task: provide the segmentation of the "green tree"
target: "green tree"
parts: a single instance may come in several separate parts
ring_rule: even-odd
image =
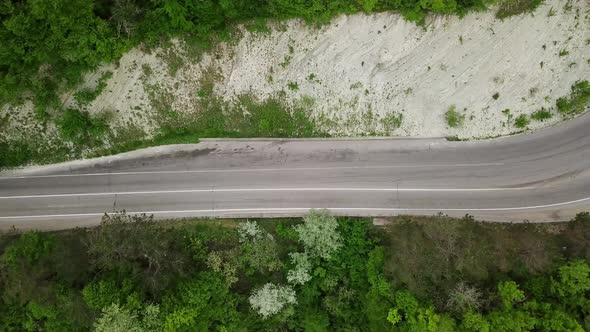
[[[95,332],[152,332],[161,331],[161,326],[158,315],[159,315],[159,307],[156,305],[147,305],[144,309],[136,311],[129,310],[122,307],[117,304],[113,304],[104,308],[101,315],[94,324]]]
[[[174,277],[180,273],[187,259],[176,245],[181,241],[175,241],[175,233],[169,229],[165,229],[154,222],[153,216],[139,215],[128,215],[123,212],[111,215],[105,215],[101,222],[101,227],[91,229],[88,233],[86,242],[92,265],[97,268],[107,270],[130,270],[133,275],[139,276],[144,286],[151,291],[158,292],[167,287],[167,283],[172,282]]]
[[[52,251],[55,246],[55,241],[52,236],[36,231],[29,231],[17,237],[19,238],[7,248],[5,250],[2,256],[2,260],[12,267],[16,267],[17,264],[35,264],[43,257],[47,256]]]
[[[575,296],[586,293],[590,288],[590,267],[586,261],[578,259],[578,260],[571,261],[558,268],[558,278],[552,281],[552,290],[561,297]]]
[[[231,292],[223,278],[217,274],[209,272],[201,272],[197,278],[181,282],[174,291],[166,295],[163,301],[162,310],[164,321],[164,331],[192,330],[205,331],[215,330],[224,328],[231,330],[236,326],[238,315],[236,308],[236,297]]]
[[[525,297],[523,291],[519,289],[519,287],[517,283],[513,281],[505,281],[498,284],[498,293],[501,299],[503,306],[507,309],[512,308],[514,304],[518,302],[523,301]]]
[[[77,83],[81,70],[93,68],[101,62],[113,60],[121,54],[122,46],[112,37],[112,33],[106,22],[95,16],[93,12],[93,2],[84,0],[29,0],[20,2],[3,2],[0,17],[3,23],[0,27],[0,40],[3,44],[0,53],[0,102],[13,101],[21,96],[23,92],[33,88],[35,81],[47,78],[59,82],[64,79],[72,83]]]
[[[278,256],[279,250],[278,246],[271,234],[261,229],[256,222],[250,222],[246,221],[238,226],[238,232],[241,250],[239,257],[240,262],[245,270],[246,274],[251,275],[257,272],[261,273],[278,271],[283,266]]]
[[[490,332],[490,325],[488,321],[480,314],[472,311],[467,311],[463,316],[461,325],[463,329],[467,331],[480,332]]]
[[[454,320],[450,317],[446,315],[437,313],[433,306],[420,304],[418,300],[410,293],[406,291],[399,291],[395,293],[394,302],[394,306],[390,311],[387,318],[390,323],[404,331],[409,331],[416,332],[421,331],[436,332],[453,331],[456,329]]]
[[[131,280],[125,279],[122,283],[118,283],[115,279],[110,278],[106,279],[96,280],[89,283],[85,286],[82,292],[84,300],[89,307],[95,310],[100,310],[112,304],[116,304],[122,306],[129,302],[130,306],[128,306],[133,308],[134,298],[139,298],[139,294],[134,291],[134,286]]]

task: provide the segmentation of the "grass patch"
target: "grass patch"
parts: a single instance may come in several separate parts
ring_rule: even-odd
[[[280,63],[279,64],[280,67],[284,69],[288,67],[290,65],[292,58],[292,56],[290,55],[285,55],[282,62]]]
[[[448,136],[444,138],[448,141],[455,142],[461,141],[465,141],[465,139],[462,139],[457,136]]]
[[[113,73],[109,71],[104,72],[98,80],[97,85],[95,89],[84,89],[75,93],[74,97],[77,103],[81,106],[87,105],[94,101],[103,91],[107,84],[107,82],[113,75]]]
[[[361,86],[363,86],[361,82],[358,82],[351,84],[350,88],[351,90],[354,89],[358,89],[363,87]]]
[[[549,111],[544,108],[542,108],[536,111],[531,114],[531,119],[535,120],[536,121],[544,121],[549,119],[553,117],[553,114]]]
[[[456,106],[455,105],[451,105],[445,114],[445,118],[447,123],[449,127],[453,128],[457,128],[463,126],[465,117],[465,115],[461,114],[456,110]]]
[[[260,102],[250,96],[246,95],[241,97],[238,105],[232,107],[226,106],[225,110],[220,111],[228,116],[223,118],[225,131],[236,137],[307,137],[326,136],[319,132],[309,117],[310,110],[302,106],[287,107],[285,103],[281,99],[273,98]]]
[[[529,125],[530,121],[529,117],[525,114],[522,114],[515,118],[515,126],[520,129],[524,129],[525,128]]]
[[[229,105],[218,100],[208,99],[204,101],[203,110],[195,115],[183,115],[168,109],[160,111],[160,132],[150,139],[146,139],[140,128],[130,128],[112,137],[114,144],[97,150],[92,156],[101,156],[125,152],[147,147],[174,144],[191,144],[198,143],[200,138],[221,138],[225,137],[236,138],[261,137],[287,138],[292,137],[323,137],[327,135],[317,129],[315,125],[310,119],[308,105],[304,103],[288,108],[281,99],[273,98],[263,101],[259,101],[248,95],[239,98],[239,102],[235,105]],[[163,100],[166,100],[166,96],[162,96]]]
[[[246,29],[250,32],[265,34],[269,34],[271,31],[269,27],[268,28],[267,20],[264,18],[255,18],[255,19],[245,25]]]
[[[294,82],[288,82],[287,86],[289,90],[294,91],[300,90],[299,89],[298,83]]]
[[[582,80],[584,81],[579,81],[572,85],[570,95],[566,97],[562,97],[557,99],[556,104],[559,113],[565,116],[572,116],[578,114],[583,113],[590,104],[590,82],[586,80]]]
[[[389,135],[395,130],[401,127],[402,122],[403,118],[403,114],[395,112],[393,112],[386,114],[382,119],[381,117],[380,122],[383,127],[383,131]]]
[[[174,77],[178,71],[185,65],[185,59],[181,54],[184,50],[179,47],[175,46],[171,41],[165,41],[161,46],[161,51],[156,56],[166,63],[169,75]]]
[[[559,54],[558,52],[559,57],[563,57],[569,55],[569,51],[565,50],[567,49],[564,49],[560,50]]]
[[[499,7],[496,13],[496,18],[503,19],[511,16],[518,15],[525,13],[530,13],[534,11],[544,0],[499,0]]]

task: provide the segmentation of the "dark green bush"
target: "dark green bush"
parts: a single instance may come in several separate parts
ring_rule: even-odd
[[[543,121],[552,118],[553,114],[549,111],[543,108],[536,111],[531,114],[531,119],[535,120],[536,121]]]
[[[77,92],[74,96],[77,102],[81,105],[86,105],[90,103],[96,99],[103,91],[107,84],[106,82],[112,77],[113,73],[107,70],[98,80],[97,85],[95,89],[84,89]]]
[[[533,12],[544,0],[499,0],[499,8],[496,14],[496,17],[501,19],[520,14]]]
[[[526,127],[527,127],[530,122],[530,121],[527,115],[525,114],[520,114],[515,120],[515,126],[518,128],[522,129]]]
[[[4,142],[0,142],[0,169],[7,167],[13,167],[25,164],[31,160],[31,156],[32,154],[29,146],[26,142],[20,141],[8,141]]]
[[[586,80],[582,80],[584,81],[579,81],[572,85],[571,90],[569,97],[562,97],[556,100],[556,104],[558,111],[563,115],[575,115],[584,112],[590,104],[590,82]]]
[[[92,118],[87,112],[74,109],[66,109],[60,118],[58,119],[57,124],[61,135],[67,140],[80,144],[90,143],[86,140],[95,140],[100,139],[103,134],[107,131],[108,127],[104,119],[96,118]]]

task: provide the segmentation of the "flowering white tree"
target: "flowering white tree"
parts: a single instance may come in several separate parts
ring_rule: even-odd
[[[307,255],[304,253],[290,253],[289,256],[293,265],[294,265],[294,269],[287,271],[287,281],[292,284],[297,285],[302,285],[311,280],[311,276],[309,272],[311,268],[311,264],[308,259]]]
[[[342,246],[342,239],[337,229],[338,225],[336,218],[332,216],[330,216],[327,210],[311,210],[304,218],[304,223],[294,227],[299,236],[300,241],[303,243],[306,253],[313,257],[319,257],[325,259],[329,259],[336,250]]]
[[[266,283],[263,287],[258,289],[249,297],[249,301],[252,308],[265,319],[280,312],[287,305],[296,303],[295,291],[289,286],[276,285],[272,283]]]
[[[251,222],[247,221],[239,224],[237,228],[238,232],[239,240],[242,244],[243,243],[249,240],[254,240],[262,236],[263,232],[255,221]]]

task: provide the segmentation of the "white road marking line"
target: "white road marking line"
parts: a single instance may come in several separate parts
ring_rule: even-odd
[[[486,163],[460,164],[445,164],[423,165],[394,165],[372,166],[363,166],[319,167],[284,168],[259,168],[237,169],[213,169],[191,170],[165,171],[145,171],[123,172],[95,173],[67,174],[18,176],[8,176],[0,177],[0,180],[22,179],[35,178],[49,178],[72,177],[97,176],[110,176],[133,175],[160,174],[178,174],[201,173],[245,172],[270,172],[283,171],[334,170],[359,169],[380,169],[403,168],[426,168],[465,167],[503,166],[505,163]]]
[[[307,191],[311,192],[316,191],[340,191],[344,192],[348,191],[373,192],[471,192],[494,191],[505,191],[526,190],[537,189],[534,187],[516,187],[514,188],[221,188],[199,189],[173,190],[143,191],[113,192],[79,193],[46,194],[32,195],[6,196],[0,196],[0,199],[19,199],[42,198],[71,197],[99,196],[122,195],[139,195],[162,194],[195,193],[237,192],[302,192]]]
[[[327,207],[326,210],[348,212],[354,211],[395,212],[427,211],[425,212],[464,212],[477,211],[482,212],[527,210],[547,208],[569,205],[583,202],[590,201],[590,196],[582,199],[557,203],[542,205],[518,207],[490,208],[341,208],[337,207],[333,208]],[[246,213],[281,212],[306,212],[312,209],[319,209],[322,207],[308,207],[304,208],[298,207],[292,208],[246,208],[224,209],[179,210],[159,211],[127,211],[128,214],[155,214],[210,214],[214,216],[217,214]],[[102,216],[106,214],[110,215],[115,213],[82,213],[80,214],[65,214],[43,215],[17,216],[0,216],[0,220],[19,219],[48,218],[85,217]]]

